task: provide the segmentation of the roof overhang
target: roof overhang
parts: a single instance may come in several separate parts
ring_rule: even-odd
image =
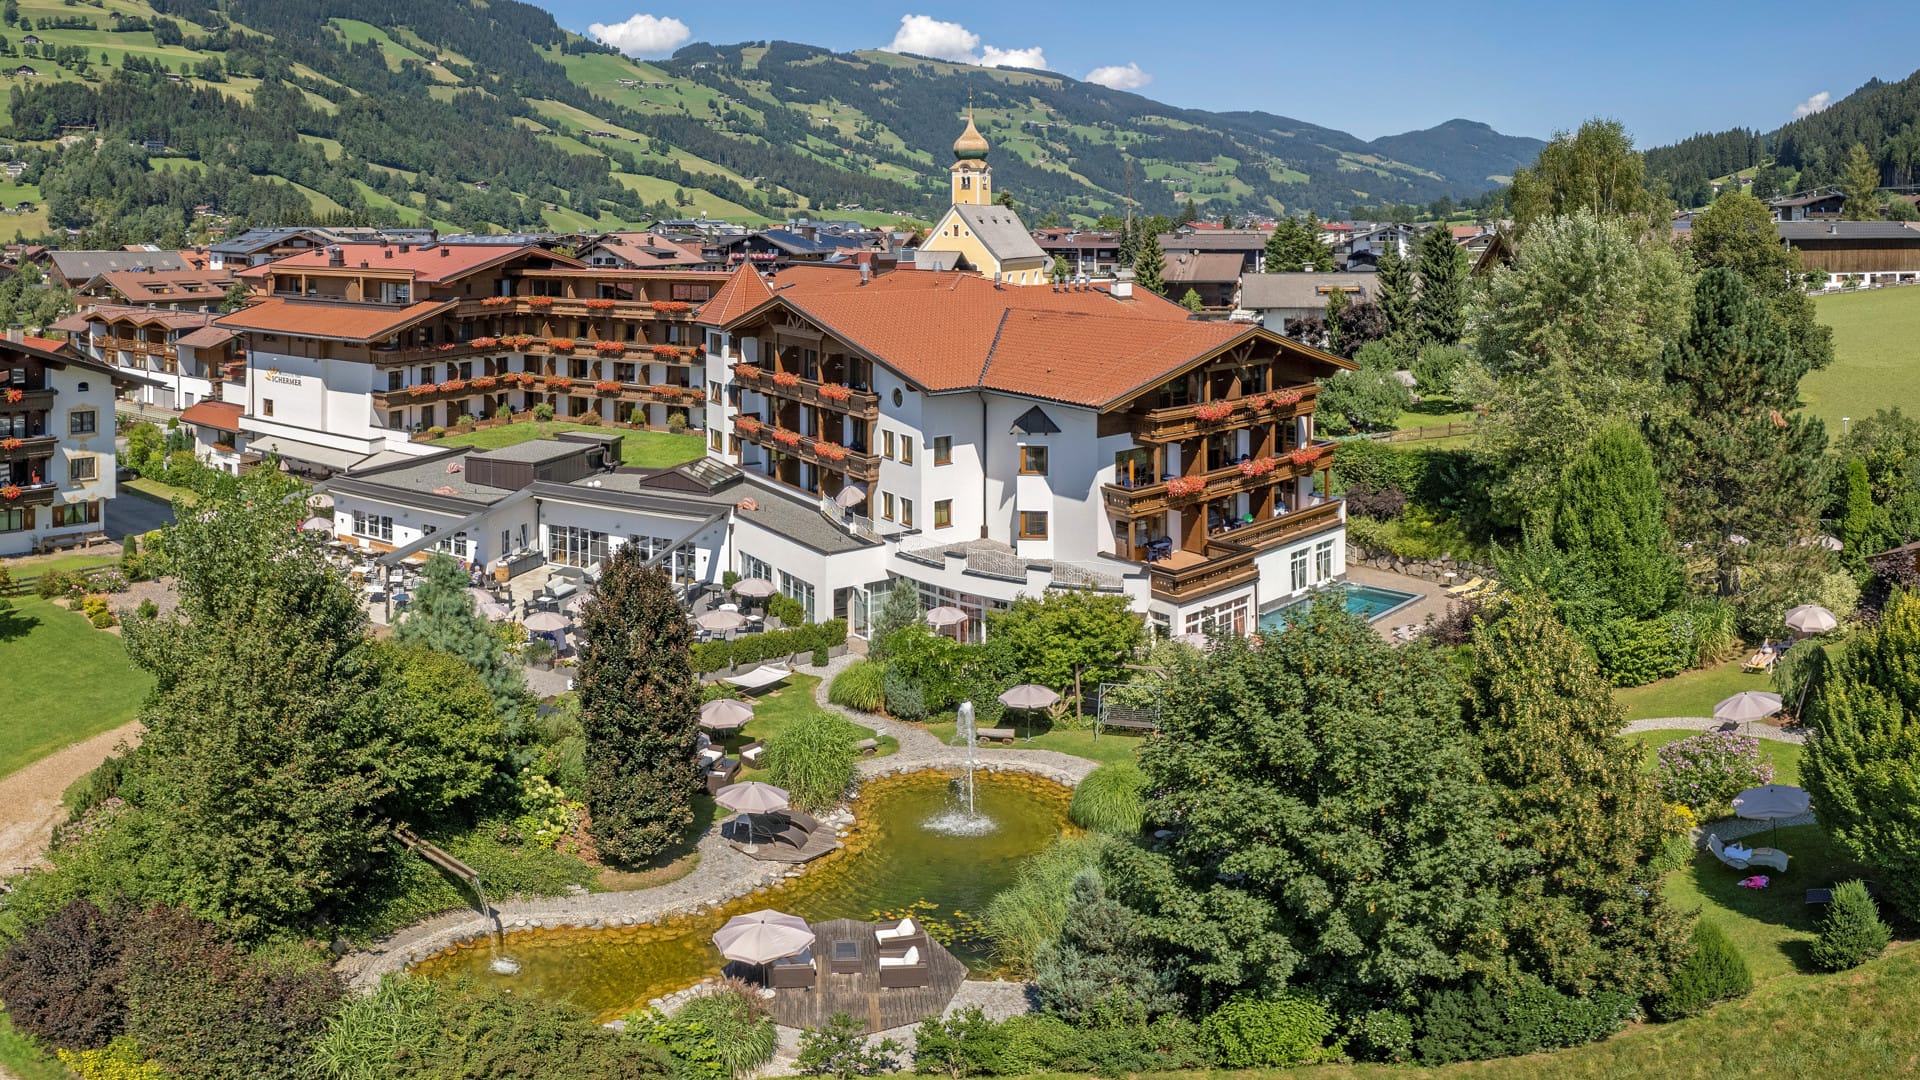
[[[1130,404],[1138,397],[1165,382],[1209,363],[1231,350],[1256,341],[1263,341],[1279,345],[1283,352],[1292,352],[1307,360],[1328,364],[1337,370],[1354,370],[1357,365],[1349,359],[1304,344],[1256,324],[1250,324],[1242,332],[1208,349],[1199,355],[1138,384],[1100,407],[1101,412],[1115,411]]]

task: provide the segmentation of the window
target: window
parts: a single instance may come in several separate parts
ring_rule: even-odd
[[[1334,575],[1333,564],[1333,540],[1324,540],[1315,545],[1316,579],[1322,581],[1330,580]]]
[[[1291,553],[1290,560],[1290,570],[1291,590],[1296,592],[1306,589],[1309,583],[1308,572],[1308,552],[1304,548]]]
[[[97,411],[90,409],[75,409],[69,415],[70,435],[90,435],[97,432]]]
[[[901,508],[901,524],[907,528],[913,528],[913,520],[914,508],[912,499],[902,498],[900,502]]]
[[[1186,617],[1186,632],[1196,634],[1231,633],[1235,635],[1245,635],[1250,617],[1251,598],[1244,596],[1219,604],[1208,607]]]
[[[353,510],[352,515],[352,532],[357,536],[391,543],[393,538],[393,525],[391,516],[373,515],[361,510]]]
[[[933,527],[937,529],[950,527],[952,523],[952,499],[944,499],[935,501],[933,512]]]
[[[936,436],[933,440],[933,463],[937,466],[951,465],[952,461],[952,436]]]
[[[472,555],[467,533],[459,532],[437,541],[433,546],[433,550],[451,555],[460,560],[468,560]]]
[[[609,537],[606,533],[574,527],[556,525],[549,528],[549,559],[563,564],[584,567],[596,565],[605,561],[609,553]]]
[[[716,453],[722,451],[722,435],[720,431],[716,429],[710,432],[710,449]]]
[[[697,302],[703,302],[711,298],[712,285],[703,284],[687,284],[675,283],[670,286],[671,299],[676,301]]]
[[[743,578],[757,578],[773,582],[774,576],[771,566],[765,561],[751,555],[744,554],[740,555],[740,573]]]
[[[915,439],[912,435],[902,434],[900,442],[900,459],[903,464],[909,465],[913,463]]]
[[[100,505],[96,500],[88,502],[57,505],[53,507],[53,523],[54,527],[74,526],[99,522]]]
[[[79,483],[97,480],[97,456],[89,454],[74,456],[68,460],[68,477],[70,482]]]
[[[895,516],[894,505],[894,495],[891,493],[882,493],[882,516],[884,520],[893,521]]]
[[[1048,536],[1048,513],[1043,511],[1022,511],[1019,515],[1019,538],[1025,540],[1045,540]]]
[[[1048,448],[1044,446],[1022,445],[1020,449],[1020,474],[1045,476],[1048,471]]]
[[[0,533],[22,531],[34,528],[32,508],[16,508],[10,509],[0,508]]]
[[[274,414],[274,403],[272,399],[268,399],[262,398],[261,402],[262,416],[271,418]]]
[[[720,383],[716,380],[709,380],[707,399],[709,403],[718,403],[720,400]]]
[[[883,458],[891,459],[895,458],[895,437],[893,431],[884,431],[882,435]]]

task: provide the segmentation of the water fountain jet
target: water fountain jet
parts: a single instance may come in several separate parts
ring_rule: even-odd
[[[956,712],[956,745],[965,745],[966,753],[964,777],[955,784],[954,798],[948,808],[925,823],[930,831],[949,835],[976,836],[992,832],[996,826],[994,820],[977,812],[975,776],[977,767],[975,710],[972,701],[962,701]]]

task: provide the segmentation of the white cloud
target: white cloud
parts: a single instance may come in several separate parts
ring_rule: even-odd
[[[989,45],[982,48],[980,37],[959,23],[939,20],[927,15],[904,15],[891,43],[884,47],[885,51],[918,55],[955,62],[990,67],[1047,68],[1047,62],[1041,47],[1004,49]]]
[[[592,23],[587,30],[594,39],[611,46],[630,56],[654,56],[667,54],[690,39],[692,33],[683,22],[675,18],[636,13],[623,22],[611,24]]]
[[[1134,90],[1145,86],[1152,81],[1153,76],[1141,69],[1137,63],[1130,63],[1123,65],[1109,65],[1095,68],[1086,75],[1084,81],[1100,85],[1117,90]]]
[[[1824,111],[1831,103],[1831,91],[1822,91],[1812,95],[1806,101],[1795,106],[1792,114],[1797,118],[1803,118]]]

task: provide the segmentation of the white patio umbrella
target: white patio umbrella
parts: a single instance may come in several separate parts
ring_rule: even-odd
[[[319,532],[332,533],[334,529],[334,520],[330,517],[316,515],[304,519],[300,527],[302,532]]]
[[[1736,816],[1740,818],[1773,822],[1806,814],[1810,809],[1810,797],[1807,791],[1797,786],[1773,784],[1743,790],[1733,800],[1733,808]]]
[[[701,705],[698,722],[699,726],[716,731],[734,730],[742,727],[754,718],[754,707],[749,703],[734,699],[717,699]]]
[[[701,614],[693,620],[698,627],[711,632],[722,633],[738,629],[747,625],[748,619],[737,611],[712,610]]]
[[[814,933],[803,919],[775,911],[765,910],[734,917],[712,935],[712,940],[725,958],[749,964],[759,965],[794,955],[808,948],[815,940]]]
[[[732,591],[736,594],[744,597],[762,599],[770,597],[777,591],[773,583],[765,578],[744,578],[734,584]]]
[[[948,605],[942,605],[929,609],[924,615],[929,626],[936,628],[944,628],[961,624],[967,621],[968,616],[965,611],[957,607]]]
[[[1743,723],[1754,720],[1764,719],[1779,712],[1783,705],[1780,695],[1767,692],[1743,691],[1721,701],[1715,707],[1713,718],[1718,721]]]
[[[1010,688],[997,697],[1000,703],[1008,708],[1029,711],[1049,708],[1059,703],[1061,699],[1059,694],[1049,688],[1035,684],[1021,684]]]
[[[511,614],[511,609],[504,605],[490,601],[478,605],[478,611],[482,617],[490,621],[503,621]]]
[[[571,622],[562,614],[551,612],[538,612],[526,617],[522,624],[530,631],[537,632],[556,632],[566,630]]]
[[[492,594],[483,589],[475,587],[470,587],[465,591],[475,605],[480,605],[498,602]]]
[[[721,806],[738,812],[748,817],[748,842],[753,843],[752,816],[784,810],[789,806],[789,794],[786,790],[773,785],[757,781],[748,781],[724,786],[715,793],[715,801]]]
[[[1821,633],[1835,629],[1838,625],[1836,617],[1830,610],[1818,605],[1801,605],[1788,610],[1785,617],[1785,623],[1789,628],[1798,632],[1812,634]]]
[[[865,502],[868,496],[866,488],[858,484],[847,484],[835,497],[835,505],[842,509],[850,509]]]

